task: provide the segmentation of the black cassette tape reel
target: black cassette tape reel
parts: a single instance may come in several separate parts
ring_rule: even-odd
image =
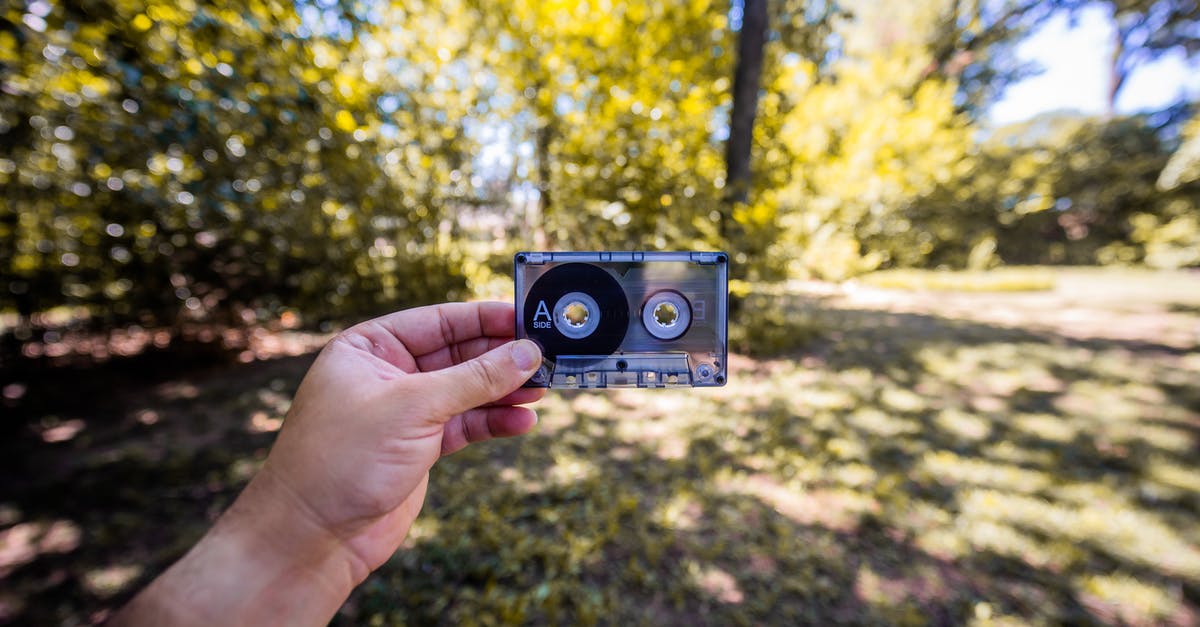
[[[517,298],[517,336],[532,339],[542,347],[545,365],[528,386],[564,388],[719,386],[725,384],[727,259],[724,253],[602,253],[519,253],[515,259]]]

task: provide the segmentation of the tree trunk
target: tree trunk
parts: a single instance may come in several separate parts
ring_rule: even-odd
[[[535,110],[539,112],[538,118],[540,122],[535,131],[535,152],[537,179],[538,199],[535,212],[528,226],[532,229],[534,250],[547,250],[548,240],[545,229],[545,221],[552,210],[550,150],[554,132],[554,110],[538,111],[538,95],[545,86],[540,80],[536,85],[532,104]]]
[[[1115,115],[1115,105],[1119,92],[1127,77],[1124,60],[1124,48],[1125,36],[1119,20],[1115,15],[1113,20],[1114,36],[1114,48],[1110,59],[1109,74],[1109,86],[1107,91],[1106,108],[1106,117],[1110,119]]]
[[[732,206],[748,201],[751,179],[750,164],[753,130],[761,79],[765,40],[768,22],[766,0],[744,0],[743,22],[739,37],[738,56],[733,85],[733,102],[730,119],[729,135],[726,147],[726,167],[727,203],[721,218],[720,230],[722,237],[726,237],[730,227]]]

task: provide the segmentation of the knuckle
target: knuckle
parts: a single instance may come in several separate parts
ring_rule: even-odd
[[[484,358],[473,360],[469,362],[472,373],[473,379],[478,382],[481,389],[489,393],[494,393],[503,387],[504,377],[499,365],[493,359]]]
[[[464,443],[472,443],[473,441],[468,419],[466,413],[464,413],[461,419],[461,430]]]
[[[361,334],[359,329],[360,325],[355,326],[341,331],[335,335],[333,339],[329,342],[328,346],[337,346],[341,345],[356,350],[368,350],[371,342]]]

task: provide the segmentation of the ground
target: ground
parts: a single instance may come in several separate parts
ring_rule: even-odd
[[[893,624],[1028,623],[1197,624],[1200,610],[1200,274],[1061,269],[1052,273],[1054,289],[1024,293],[898,291],[866,286],[806,284],[751,289],[737,307],[730,385],[718,390],[553,393],[540,404],[541,424],[530,437],[475,446],[442,461],[434,471],[426,510],[402,550],[355,593],[334,622],[346,624],[637,623],[782,624],[843,622]],[[179,366],[168,353],[118,359],[83,369],[40,367],[2,380],[6,404],[24,419],[0,443],[0,622],[83,624],[98,621],[185,550],[236,494],[264,457],[301,376],[324,337],[290,332],[271,335],[229,362]]]

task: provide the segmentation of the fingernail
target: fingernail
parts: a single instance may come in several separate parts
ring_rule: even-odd
[[[530,371],[534,370],[541,357],[540,351],[537,345],[530,340],[523,339],[515,342],[511,345],[512,358],[516,366],[523,371]]]

